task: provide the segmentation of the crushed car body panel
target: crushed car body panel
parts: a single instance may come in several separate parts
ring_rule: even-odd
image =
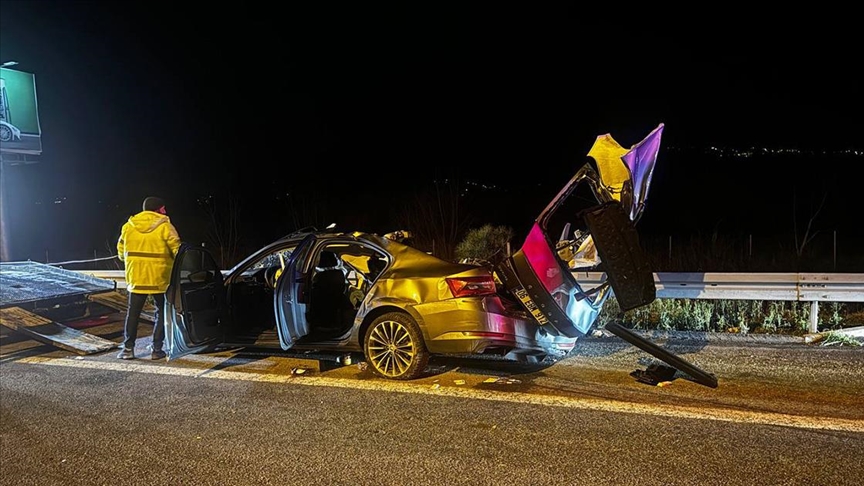
[[[501,280],[541,325],[550,327],[556,333],[571,337],[584,336],[593,325],[611,288],[625,311],[649,303],[655,298],[653,275],[639,244],[634,225],[644,203],[663,128],[661,124],[640,142],[626,151],[609,134],[598,137],[588,155],[594,159],[594,164],[584,164],[538,217],[521,248],[498,267]],[[608,281],[596,289],[585,291],[572,272],[584,268],[603,269]],[[638,182],[640,189],[639,196],[634,199],[633,182]],[[634,180],[631,167],[635,168],[639,175],[638,181]]]

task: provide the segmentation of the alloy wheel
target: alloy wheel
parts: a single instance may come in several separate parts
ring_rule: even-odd
[[[382,375],[389,377],[400,377],[408,371],[417,358],[417,347],[407,327],[400,323],[393,320],[385,320],[378,323],[370,331],[367,344],[368,354],[367,358]]]

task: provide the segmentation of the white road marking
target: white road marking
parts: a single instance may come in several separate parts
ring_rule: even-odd
[[[828,417],[812,417],[760,412],[644,404],[590,398],[570,397],[556,397],[516,392],[501,392],[464,388],[442,387],[433,388],[427,385],[420,385],[394,381],[365,381],[317,376],[261,374],[223,370],[180,368],[157,364],[147,365],[130,362],[109,362],[70,358],[27,357],[14,362],[18,363],[114,371],[159,374],[188,377],[278,383],[308,386],[321,386],[364,390],[441,396],[547,406],[692,419],[708,420],[813,429],[864,433],[864,420],[857,420]]]

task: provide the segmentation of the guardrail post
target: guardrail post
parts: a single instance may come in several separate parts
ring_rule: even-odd
[[[818,316],[819,308],[818,301],[813,300],[815,301],[811,301],[810,316],[810,329],[809,329],[811,333],[818,333]]]

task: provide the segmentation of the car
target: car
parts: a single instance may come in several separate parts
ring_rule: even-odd
[[[664,126],[660,124],[640,142],[625,150],[609,134],[598,136],[586,162],[534,221],[519,251],[491,262],[454,262],[442,260],[409,245],[404,231],[385,235],[309,228],[292,233],[261,248],[227,271],[220,269],[214,257],[203,247],[184,245],[176,257],[166,301],[166,346],[169,360],[223,346],[362,353],[373,373],[388,379],[409,380],[422,376],[431,356],[494,354],[516,359],[536,360],[567,355],[579,338],[591,332],[604,303],[614,294],[622,311],[648,304],[655,298],[654,276],[639,246],[635,225],[644,208]],[[580,284],[579,273],[588,270],[602,271],[606,279],[598,286]]]
[[[481,265],[447,262],[402,242],[397,238],[359,232],[305,231],[277,239],[223,274],[205,248],[183,247],[176,258],[168,298],[166,346],[169,360],[216,345],[364,353],[372,371],[387,378],[412,379],[422,374],[432,354],[512,353],[524,357],[562,356],[573,347],[575,340],[540,327],[530,313],[495,281],[493,272]]]
[[[20,140],[21,136],[20,130],[16,127],[4,121],[0,120],[0,141],[7,142],[15,140]]]

